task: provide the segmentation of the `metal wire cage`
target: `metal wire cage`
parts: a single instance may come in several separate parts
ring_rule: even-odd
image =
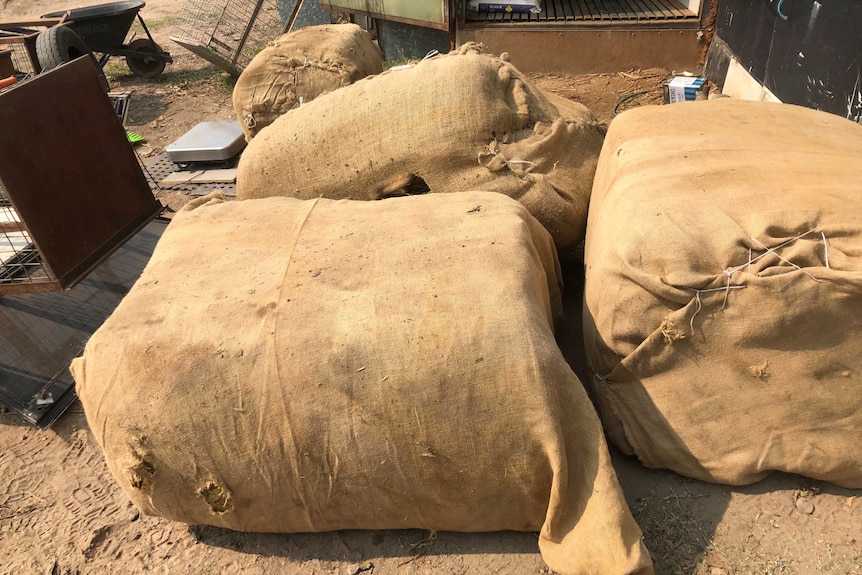
[[[0,187],[0,288],[46,281],[56,280],[43,265],[38,252],[32,241],[29,233],[21,221],[19,215]]]
[[[171,40],[234,75],[239,75],[248,63],[271,41],[277,38],[282,32],[283,28],[276,0],[186,0]]]
[[[22,43],[20,44],[11,44],[6,46],[7,49],[11,50],[11,57],[15,70],[20,73],[27,74],[34,74],[40,71],[35,63],[31,53],[26,45]]]
[[[37,30],[15,27],[4,27],[0,22],[0,49],[5,49],[11,52],[11,60],[16,74],[38,74],[41,70],[36,53],[35,45],[38,34]]]

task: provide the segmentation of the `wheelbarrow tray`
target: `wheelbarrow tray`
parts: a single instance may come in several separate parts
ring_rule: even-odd
[[[125,39],[140,10],[145,6],[145,2],[140,0],[116,2],[69,10],[68,26],[83,38],[92,51],[116,55],[129,55],[125,49]],[[58,11],[43,16],[43,18],[60,17],[67,11]]]

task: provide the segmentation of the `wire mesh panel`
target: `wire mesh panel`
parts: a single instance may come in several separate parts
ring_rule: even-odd
[[[11,57],[15,70],[21,73],[32,74],[39,72],[35,67],[30,54],[25,45],[23,44],[12,44],[5,46],[12,51]]]
[[[43,281],[53,281],[54,279],[42,264],[37,251],[31,240],[29,233],[21,222],[19,215],[0,188],[0,286],[5,285],[24,284]]]
[[[142,272],[167,225],[167,221],[155,220],[134,236],[76,286],[66,292],[7,295],[0,296],[0,403],[16,411],[27,420],[42,427],[48,427],[75,398],[74,385],[68,366],[72,359],[79,354],[87,340],[114,310]]]
[[[22,74],[35,74],[40,73],[41,69],[36,58],[35,49],[35,44],[38,33],[34,30],[19,28],[11,28],[9,29],[0,29],[0,49],[7,49],[11,51],[11,59],[16,72]]]
[[[282,25],[276,0],[186,0],[171,39],[203,58],[237,76],[259,51],[282,33]]]

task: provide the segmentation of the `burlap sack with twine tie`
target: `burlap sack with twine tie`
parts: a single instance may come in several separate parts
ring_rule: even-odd
[[[233,106],[248,141],[284,113],[321,95],[352,83],[362,78],[382,72],[382,54],[368,33],[355,24],[310,26],[283,35],[255,56],[239,77],[233,90]]]
[[[206,524],[246,531],[277,532],[413,528],[470,532],[503,530],[540,531],[539,546],[546,563],[559,574],[652,574],[650,559],[618,485],[596,412],[555,343],[551,321],[560,308],[560,284],[556,253],[550,236],[518,203],[497,193],[463,193],[445,197],[441,194],[367,202],[275,198],[226,203],[212,197],[196,200],[174,217],[141,278],[71,366],[87,419],[119,484],[143,512],[193,524]]]
[[[562,98],[546,96],[506,60],[482,53],[480,46],[470,43],[453,53],[428,59],[406,69],[393,70],[358,82],[287,113],[249,144],[240,161],[237,179],[237,196],[242,199],[276,196],[371,200],[426,191],[446,193],[478,190],[498,192],[519,200],[551,233],[561,252],[583,241],[589,193],[606,128],[582,105]]]
[[[691,477],[728,484],[751,484],[776,469],[853,487],[862,487],[862,254],[862,127],[839,117],[795,106],[726,100],[638,108],[619,115],[611,125],[597,171],[586,242],[585,336],[595,392],[606,429],[613,441],[651,467],[663,467]]]

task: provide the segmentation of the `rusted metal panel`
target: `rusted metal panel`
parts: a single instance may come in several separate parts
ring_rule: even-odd
[[[163,207],[154,197],[112,105],[99,82],[96,69],[89,57],[83,57],[38,76],[0,95],[0,183],[23,223],[45,266],[63,289],[71,287],[160,212]]]
[[[693,70],[697,68],[701,47],[698,42],[697,26],[686,29],[660,29],[641,27],[614,29],[598,25],[584,28],[529,26],[525,24],[513,24],[476,27],[464,27],[458,30],[458,44],[473,41],[485,44],[490,53],[509,52],[512,63],[520,70],[527,73],[555,73],[572,74],[613,72],[632,69],[657,67],[675,70]]]
[[[0,47],[7,46],[12,50],[12,59],[16,68],[21,72],[38,74],[42,71],[35,48],[36,40],[38,36],[38,32],[11,32],[0,28]]]

